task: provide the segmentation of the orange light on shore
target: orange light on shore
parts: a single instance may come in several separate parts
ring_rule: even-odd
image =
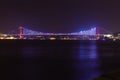
[[[52,40],[56,40],[56,38],[52,37],[48,39]]]

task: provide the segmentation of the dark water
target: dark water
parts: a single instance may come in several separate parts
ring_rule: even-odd
[[[47,80],[91,80],[96,77],[100,76],[100,75],[110,71],[115,70],[120,68],[120,62],[119,64],[120,58],[120,42],[110,42],[82,41],[1,41],[0,44],[0,77],[1,75],[0,80]]]

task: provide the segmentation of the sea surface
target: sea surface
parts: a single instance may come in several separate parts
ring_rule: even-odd
[[[92,80],[95,78],[100,76],[101,75],[114,70],[120,69],[120,42],[104,41],[51,41],[27,40],[1,40],[0,43],[0,80]]]

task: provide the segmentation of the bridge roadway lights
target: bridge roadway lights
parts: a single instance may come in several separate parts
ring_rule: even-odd
[[[55,36],[51,35],[38,35],[40,36],[36,35],[37,36],[33,35],[22,35],[22,39],[29,39],[27,40],[32,39],[45,40],[98,40],[97,37],[97,35],[92,35],[94,36],[89,35],[91,36],[87,35],[68,35],[70,36],[66,35],[67,36],[63,35],[57,35],[59,36],[53,35]]]

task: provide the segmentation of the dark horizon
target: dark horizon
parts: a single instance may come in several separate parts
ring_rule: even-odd
[[[78,32],[78,31],[91,28],[93,26],[97,26],[102,27],[114,33],[115,32],[120,32],[120,22],[119,24],[120,18],[120,4],[119,6],[120,1],[113,1],[109,0],[109,2],[107,1],[102,0],[98,1],[94,0],[71,0],[67,1],[61,0],[62,1],[51,0],[53,1],[47,0],[43,1],[33,0],[28,1],[20,0],[14,1],[16,0],[12,0],[10,1],[4,1],[0,3],[0,11],[1,9],[0,18],[0,32],[5,33],[15,30],[21,25],[24,27],[34,30],[42,32],[57,32],[55,33],[64,32]]]

